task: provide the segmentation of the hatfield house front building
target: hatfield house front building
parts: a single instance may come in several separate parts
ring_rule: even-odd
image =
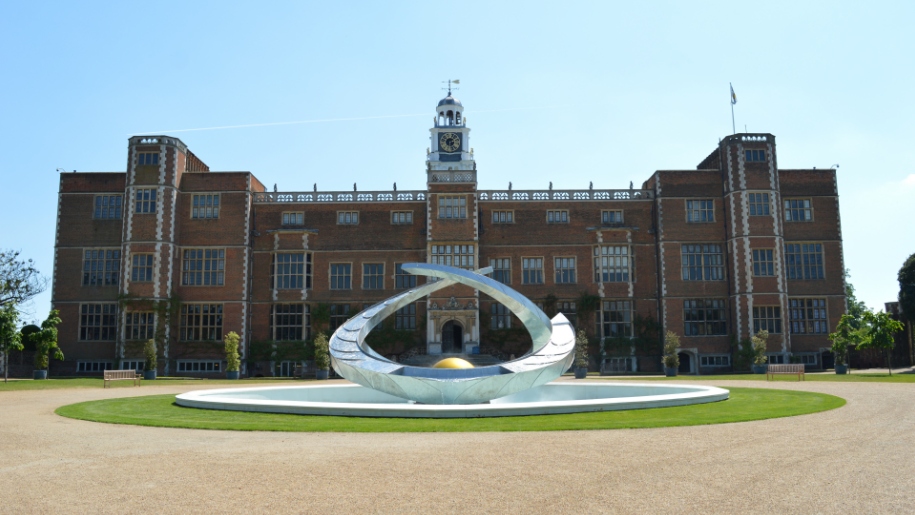
[[[180,140],[166,135],[129,138],[126,172],[60,174],[52,303],[60,311],[59,342],[67,361],[51,363],[52,375],[69,375],[143,367],[143,342],[157,340],[159,374],[215,377],[225,370],[222,336],[234,330],[241,337],[242,375],[291,375],[311,360],[310,341],[318,331],[333,330],[360,310],[425,280],[402,272],[403,262],[430,262],[470,269],[493,267],[490,275],[538,303],[549,315],[561,311],[591,338],[592,369],[608,373],[660,371],[661,334],[669,330],[680,335],[680,373],[731,372],[740,363],[736,344],[762,328],[769,331],[769,363],[801,362],[814,369],[832,366],[827,336],[845,310],[843,253],[835,169],[779,169],[773,134],[728,135],[693,169],[655,171],[638,188],[608,189],[478,190],[478,171],[461,102],[450,94],[437,104],[425,165],[426,189],[405,191],[318,191],[308,180],[299,191],[272,191],[250,172],[214,172]],[[404,361],[453,354],[496,360],[524,354],[531,344],[520,323],[505,307],[468,286],[454,285],[400,310],[368,339],[378,352]]]

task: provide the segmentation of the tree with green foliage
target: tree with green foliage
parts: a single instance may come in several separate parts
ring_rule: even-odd
[[[758,365],[764,365],[767,361],[766,353],[769,334],[767,330],[760,330],[750,338],[751,347],[753,351],[753,364]]]
[[[227,364],[225,369],[229,372],[238,372],[240,369],[240,356],[238,351],[240,338],[238,334],[232,331],[224,336],[224,345]]]
[[[316,369],[321,370],[329,370],[330,364],[329,345],[328,338],[325,333],[320,332],[315,339],[314,344],[314,360]]]
[[[835,357],[835,365],[839,366],[848,364],[848,347],[857,347],[867,339],[867,327],[856,327],[858,322],[852,314],[843,314],[840,319],[835,332],[829,334],[829,338],[832,342],[832,351]]]
[[[144,345],[144,357],[145,355],[144,371],[153,371],[157,370],[157,345],[155,339],[149,339]]]
[[[863,301],[857,300],[855,289],[849,280],[851,276],[850,272],[847,268],[844,275],[845,281],[846,307],[846,312],[852,318],[849,322],[851,329],[860,329],[863,324],[863,319],[864,313],[870,311]]]
[[[882,312],[875,313],[871,312],[866,312],[864,316],[864,320],[866,324],[867,335],[863,342],[858,344],[859,349],[873,348],[886,350],[887,365],[890,375],[892,375],[891,356],[892,350],[895,345],[895,334],[903,329],[903,325],[899,322],[893,319],[888,313]]]
[[[576,343],[574,366],[577,368],[584,368],[588,367],[589,361],[589,354],[588,350],[589,342],[587,335],[583,329],[579,329],[576,336],[575,345]]]
[[[64,356],[58,345],[57,339],[58,335],[57,326],[61,321],[58,310],[51,310],[47,319],[41,323],[41,328],[39,332],[31,334],[28,338],[36,345],[36,351],[34,365],[36,370],[46,370],[49,365],[49,360],[52,353],[54,359],[63,360]]]
[[[20,251],[4,249],[0,251],[0,307],[16,306],[29,300],[44,291],[47,285],[47,280],[41,276],[31,260],[19,260]]]
[[[4,376],[4,384],[8,379],[9,353],[13,350],[23,351],[23,346],[21,342],[22,336],[17,327],[19,316],[18,312],[13,305],[0,306],[0,353],[2,353]]]
[[[664,367],[676,369],[680,365],[678,351],[680,344],[679,336],[672,331],[667,331],[665,334],[663,346],[663,355],[662,360]]]
[[[902,317],[908,326],[909,348],[914,344],[912,340],[915,336],[913,329],[913,325],[915,325],[915,254],[912,254],[904,263],[898,273],[899,292],[898,297],[899,304],[902,312]]]

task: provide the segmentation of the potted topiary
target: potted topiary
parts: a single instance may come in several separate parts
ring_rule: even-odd
[[[330,363],[329,346],[327,336],[321,331],[314,340],[314,356],[316,371],[316,379],[328,379]]]
[[[154,339],[149,339],[144,345],[144,353],[145,359],[143,373],[143,378],[146,380],[155,380],[157,376],[157,346]]]
[[[857,322],[853,316],[844,313],[837,325],[836,332],[830,334],[829,338],[832,342],[831,349],[834,355],[835,363],[835,373],[841,375],[847,374],[848,368],[848,347],[858,345],[866,339],[866,336],[861,328],[854,328]]]
[[[589,361],[588,352],[588,339],[584,330],[579,330],[577,334],[574,364],[574,373],[576,379],[583,379],[587,377],[587,369]]]
[[[226,379],[236,380],[239,379],[240,361],[240,356],[238,350],[240,337],[233,330],[224,337],[224,342],[226,357]]]
[[[53,350],[53,358],[59,360],[64,360],[64,355],[58,346],[57,339],[58,332],[56,327],[61,321],[58,310],[51,310],[48,317],[41,325],[41,329],[37,332],[30,334],[28,338],[34,344],[36,349],[34,361],[34,366],[33,379],[47,379],[50,356]]]
[[[679,365],[679,358],[678,353],[679,343],[679,336],[672,331],[667,331],[664,338],[662,362],[664,366],[666,377],[673,377],[677,376]]]
[[[750,342],[753,357],[752,360],[752,372],[755,374],[765,374],[767,370],[767,358],[766,354],[768,335],[768,330],[761,330],[751,337]]]

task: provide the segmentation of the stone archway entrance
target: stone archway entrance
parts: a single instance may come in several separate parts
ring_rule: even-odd
[[[451,320],[442,325],[441,343],[442,341],[442,354],[455,354],[463,352],[463,328],[460,323],[453,320]]]

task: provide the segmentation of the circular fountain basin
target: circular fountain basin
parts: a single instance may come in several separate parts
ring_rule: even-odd
[[[726,400],[730,394],[727,390],[716,387],[693,385],[621,383],[584,383],[560,382],[544,385],[491,401],[485,404],[451,405],[419,404],[359,385],[330,385],[263,387],[199,390],[176,395],[176,403],[181,406],[208,409],[313,415],[407,418],[464,418],[556,414],[638,409],[691,405]]]

